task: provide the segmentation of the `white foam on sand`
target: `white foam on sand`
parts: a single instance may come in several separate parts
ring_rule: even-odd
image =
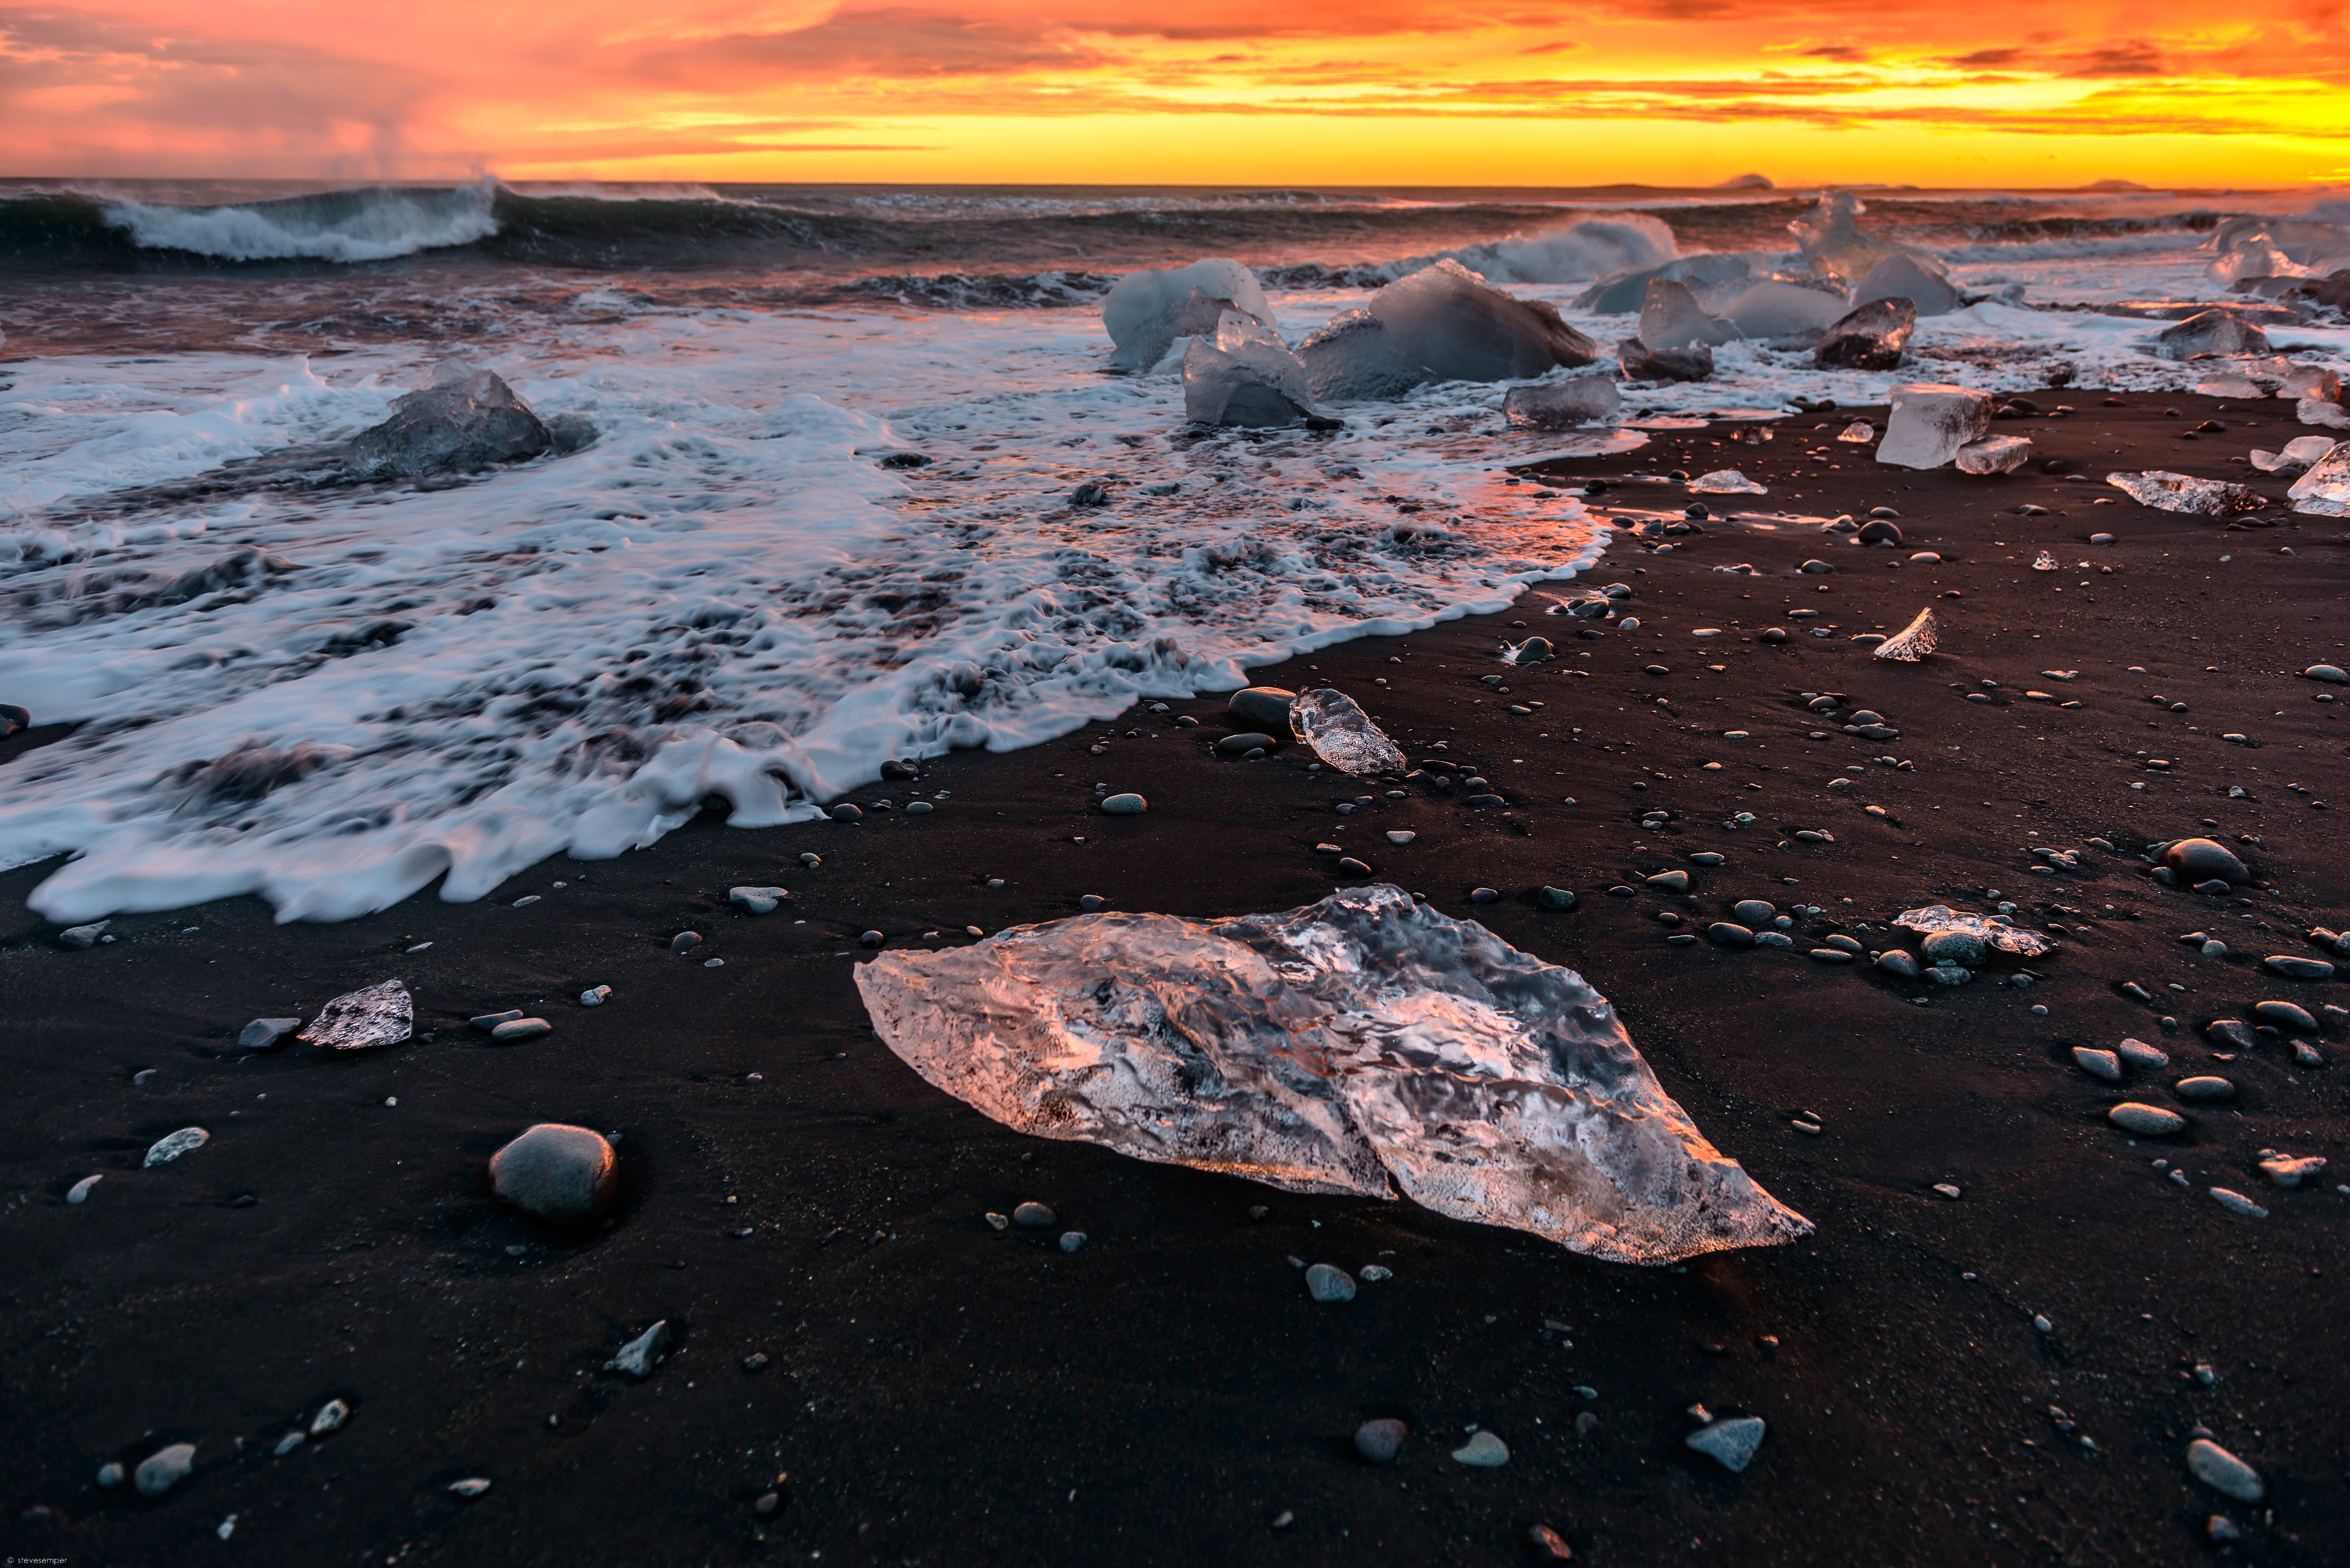
[[[1431,421],[1491,423],[1482,386],[1364,412],[1341,432],[1187,432],[1180,382],[1101,375],[1107,342],[1092,312],[787,317],[732,309],[556,325],[535,355],[494,362],[544,414],[583,413],[602,431],[598,445],[445,488],[278,490],[140,507],[76,500],[179,481],[340,435],[380,419],[423,362],[358,353],[322,366],[210,356],[27,360],[0,401],[0,657],[13,701],[81,730],[0,770],[0,866],[74,854],[31,900],[59,921],[255,892],[286,918],[340,919],[384,907],[442,877],[442,897],[470,900],[551,853],[605,857],[652,841],[718,795],[746,827],[807,816],[893,756],[1031,744],[1155,697],[1238,688],[1251,667],[1347,639],[1503,607],[1524,582],[1568,576],[1596,557],[1603,532],[1571,501],[1537,504],[1501,478],[1473,437],[1427,438]],[[897,448],[936,460],[911,471],[878,465]],[[1084,482],[1103,483],[1107,505],[1070,504]]]

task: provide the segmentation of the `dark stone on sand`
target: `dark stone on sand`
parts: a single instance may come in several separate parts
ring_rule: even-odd
[[[1290,708],[1295,694],[1289,690],[1272,686],[1248,688],[1234,693],[1227,702],[1227,712],[1235,722],[1284,733],[1289,730]]]
[[[1745,926],[1731,922],[1716,922],[1709,926],[1707,935],[1711,941],[1718,945],[1739,948],[1750,948],[1755,945],[1754,932]]]
[[[1740,901],[1733,906],[1732,913],[1740,922],[1753,927],[1768,923],[1778,914],[1774,905],[1765,900],[1748,899]]]
[[[1332,1265],[1315,1262],[1305,1271],[1305,1284],[1312,1298],[1318,1303],[1336,1303],[1353,1300],[1357,1293],[1356,1281],[1347,1272]]]
[[[2271,955],[2264,960],[2265,966],[2273,973],[2289,978],[2316,981],[2331,979],[2335,972],[2335,966],[2330,962],[2292,955]]]
[[[1366,863],[1357,858],[1349,857],[1341,858],[1337,863],[1336,871],[1341,876],[1354,877],[1365,877],[1373,875],[1372,868]]]
[[[880,764],[879,778],[886,782],[910,781],[920,777],[919,771],[908,763],[897,760],[886,760]]]
[[[1056,1220],[1055,1212],[1047,1206],[1035,1201],[1026,1201],[1016,1207],[1012,1217],[1016,1224],[1030,1228],[1045,1228],[1053,1225]]]
[[[6,739],[31,727],[31,715],[27,710],[12,704],[0,704],[0,739]]]
[[[299,1018],[264,1018],[252,1021],[241,1031],[237,1042],[239,1048],[250,1051],[266,1051],[274,1049],[289,1039],[301,1022]]]
[[[860,822],[864,814],[860,808],[854,804],[844,802],[835,806],[830,814],[834,819],[842,823],[852,824]]]
[[[448,472],[466,472],[536,456],[555,447],[555,438],[547,427],[503,379],[488,370],[472,369],[452,361],[436,367],[427,386],[395,400],[389,420],[359,434],[347,449],[344,461],[347,471],[360,478],[418,478]]]
[[[1921,971],[1917,958],[1904,950],[1895,949],[1882,952],[1877,961],[1879,969],[1901,978],[1914,980],[1919,977]]]
[[[885,934],[878,929],[869,929],[863,932],[859,938],[861,945],[870,948],[879,948],[886,940]]]
[[[2235,1085],[2225,1078],[2206,1075],[2185,1078],[2174,1085],[2172,1091],[2178,1099],[2193,1102],[2210,1102],[2234,1099],[2237,1093]]]
[[[2163,850],[2162,864],[2192,884],[2217,878],[2238,884],[2251,881],[2250,872],[2233,852],[2213,840],[2200,837],[2179,840]]]
[[[1898,368],[1918,321],[1917,305],[1908,298],[1897,296],[1869,302],[1846,314],[1826,328],[1814,353],[1814,366],[1883,371]]]
[[[2271,1000],[2259,1002],[2252,1009],[2255,1021],[2293,1033],[2316,1033],[2318,1027],[2315,1018],[2306,1010],[2296,1004],[2288,1002]]]
[[[1377,1464],[1389,1463],[1397,1457],[1408,1434],[1406,1424],[1400,1420],[1388,1418],[1367,1421],[1357,1428],[1353,1439],[1356,1449],[1365,1459]]]
[[[1483,809],[1501,806],[1506,804],[1503,796],[1492,794],[1481,794],[1467,797],[1466,804],[1473,808]]]
[[[1985,961],[1986,947],[1981,938],[1967,931],[1943,930],[1929,934],[1920,945],[1925,958],[1934,964],[1952,963],[1970,968],[1979,967]]]
[[[1551,886],[1544,886],[1538,891],[1537,901],[1543,909],[1555,911],[1569,910],[1575,907],[1576,896],[1573,891]]]
[[[1537,1523],[1529,1528],[1527,1539],[1528,1548],[1534,1562],[1538,1564],[1554,1564],[1570,1563],[1573,1559],[1573,1552],[1566,1540],[1546,1524]],[[1578,1435],[1584,1435],[1581,1419],[1590,1419],[1587,1412],[1577,1422]]]
[[[1645,878],[1645,885],[1658,891],[1676,893],[1686,892],[1690,886],[1688,872],[1678,870],[1672,870],[1653,875]]]
[[[701,945],[702,940],[699,933],[689,930],[678,932],[671,940],[668,947],[674,953],[682,954],[690,952]],[[514,1016],[520,1015],[517,1010]],[[498,1021],[504,1021],[502,1015]]]
[[[1489,888],[1480,887],[1472,889],[1469,895],[1469,900],[1473,904],[1484,905],[1497,902],[1501,896],[1498,890]]]
[[[1788,640],[1788,633],[1783,628],[1774,627],[1764,629],[1759,636],[1759,639],[1767,643],[1783,643]]]
[[[609,1143],[599,1134],[582,1127],[549,1123],[535,1125],[499,1150],[490,1160],[490,1173],[495,1196],[513,1208],[549,1224],[576,1228],[592,1225],[606,1216],[619,1194],[617,1158]]]
[[[1081,909],[1087,912],[1100,911],[1107,907],[1107,900],[1100,895],[1089,894],[1081,897],[1079,901]]]
[[[1904,536],[1898,524],[1883,520],[1877,520],[1865,524],[1857,534],[1858,542],[1864,545],[1877,545],[1898,546],[1904,543]]]
[[[1230,754],[1243,754],[1253,751],[1271,751],[1277,743],[1275,737],[1268,733],[1257,732],[1243,732],[1221,738],[1216,743],[1217,751]]]

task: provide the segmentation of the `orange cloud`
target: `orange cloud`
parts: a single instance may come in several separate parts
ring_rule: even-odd
[[[0,137],[17,174],[588,177],[685,179],[1514,184],[1700,183],[1758,163],[1785,178],[2066,184],[2110,174],[2154,183],[2279,183],[2339,170],[2350,119],[2338,113],[2350,53],[2342,5],[2288,1],[2255,15],[2181,0],[2061,12],[2001,0],[1961,10],[1925,0],[1600,0],[1564,28],[1557,11],[1212,0],[1177,13],[1125,0],[1051,8],[1040,0],[579,0],[558,10],[425,1],[95,0],[80,5],[0,5]]]

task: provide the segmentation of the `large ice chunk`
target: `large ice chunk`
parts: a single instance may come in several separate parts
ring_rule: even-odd
[[[1195,336],[1184,357],[1183,378],[1187,417],[1194,422],[1232,427],[1281,427],[1327,422],[1315,408],[1305,367],[1272,330],[1237,311],[1222,313],[1213,340]]]
[[[2177,361],[2208,356],[2267,355],[2272,350],[2269,340],[2262,328],[2224,309],[2212,309],[2195,315],[2156,335],[2151,350],[2158,357]]]
[[[2277,219],[2246,216],[2228,220],[2216,228],[2210,242],[2217,255],[2206,274],[2217,281],[2231,283],[2260,277],[2324,277],[2336,269],[2350,265],[2350,233],[2328,223],[2308,218]]]
[[[1989,433],[1992,401],[1989,394],[1947,384],[1911,383],[1895,386],[1889,394],[1890,408],[1885,436],[1876,453],[1877,462],[1921,470],[1937,468],[1953,461],[1961,448]]]
[[[1627,314],[1643,308],[1649,281],[1659,278],[1683,283],[1698,289],[1724,285],[1751,276],[1750,258],[1741,254],[1701,253],[1676,258],[1660,265],[1643,267],[1613,274],[1600,280],[1574,301],[1575,308],[1607,314]]]
[[[436,365],[426,386],[397,399],[386,421],[359,432],[345,452],[346,471],[361,478],[418,478],[446,472],[465,472],[534,457],[556,444],[547,427],[497,374],[451,360]]]
[[[1674,349],[1698,345],[1714,346],[1730,341],[1738,335],[1736,329],[1705,313],[1686,284],[1662,279],[1650,281],[1639,319],[1638,340],[1656,349]]]
[[[1910,254],[1907,247],[1881,240],[1863,230],[1857,220],[1866,210],[1865,203],[1849,192],[1833,191],[1823,195],[1814,211],[1786,225],[1797,240],[1806,266],[1849,287],[1860,281],[1881,261],[1891,255]]]
[[[1202,922],[1160,914],[1097,914],[1006,930],[964,949],[887,952],[856,971],[859,992],[885,1044],[932,1085],[1011,1127],[1046,1137],[1096,1142],[1139,1158],[1237,1175],[1290,1190],[1388,1197],[1393,1189],[1451,1218],[1523,1230],[1600,1259],[1657,1265],[1718,1250],[1794,1241],[1813,1229],[1709,1143],[1654,1078],[1607,1002],[1578,975],[1516,950],[1475,922],[1451,919],[1391,886],[1367,885],[1284,913]]]
[[[1149,370],[1164,358],[1177,337],[1212,334],[1222,311],[1234,310],[1278,331],[1277,322],[1254,274],[1238,261],[1212,257],[1176,269],[1146,269],[1126,275],[1102,302],[1103,325],[1116,346],[1110,363],[1118,368],[1139,372]]]
[[[1636,337],[1619,343],[1617,356],[1624,376],[1629,379],[1657,381],[1691,381],[1703,379],[1711,375],[1715,367],[1712,348],[1700,344],[1676,349],[1652,349]]]
[[[1304,691],[1291,701],[1289,722],[1293,736],[1312,750],[1323,762],[1351,775],[1402,772],[1405,759],[1394,743],[1354,701],[1330,687]]]
[[[1960,307],[1965,298],[1938,268],[1908,253],[1887,255],[1874,265],[1856,288],[1852,302],[1856,307],[1881,299],[1906,298],[1911,301],[1920,317],[1947,314]]]
[[[1596,344],[1560,319],[1555,307],[1542,302],[1521,301],[1447,258],[1387,286],[1369,301],[1369,311],[1382,322],[1400,354],[1439,379],[1486,381],[1537,377],[1555,365],[1580,367],[1596,358]]]
[[[1814,357],[1818,368],[1843,368],[1881,371],[1898,368],[1917,323],[1917,310],[1914,303],[1905,298],[1887,298],[1863,305],[1836,319],[1824,331]]]
[[[1596,422],[1615,422],[1620,411],[1622,398],[1615,379],[1605,376],[1587,376],[1513,388],[1505,397],[1503,410],[1507,421],[1516,428],[1555,431]]]
[[[2338,444],[2328,436],[2297,437],[2284,443],[2280,451],[2273,452],[2254,449],[2250,457],[2251,465],[2261,472],[2290,475],[2303,473],[2330,454]]]
[[[2305,514],[2341,516],[2350,515],[2350,441],[2334,444],[2329,452],[2315,461],[2287,492],[2295,512]]]
[[[1401,356],[1379,318],[1364,310],[1344,312],[1303,340],[1295,352],[1305,367],[1312,393],[1322,400],[1387,400],[1400,398],[1428,380],[1428,373]]]
[[[2148,471],[2140,472],[2116,472],[2107,473],[2106,482],[2149,508],[2189,515],[2223,516],[2261,509],[2266,503],[2262,496],[2242,484],[2206,480],[2167,471]]]
[[[1848,308],[1841,296],[1818,289],[1773,278],[1755,283],[1737,295],[1722,311],[1723,318],[1750,338],[1788,338],[1825,329],[1846,314]]]

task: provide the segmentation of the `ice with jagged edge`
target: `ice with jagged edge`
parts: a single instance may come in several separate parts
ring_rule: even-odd
[[[1330,687],[1320,687],[1300,692],[1290,704],[1292,734],[1328,764],[1354,775],[1401,772],[1405,761],[1401,752],[1354,700]]]
[[[1097,1143],[1139,1158],[1235,1175],[1291,1191],[1409,1199],[1452,1218],[1528,1231],[1601,1260],[1655,1265],[1732,1248],[1794,1242],[1813,1230],[1706,1139],[1638,1054],[1608,1002],[1578,974],[1516,950],[1474,921],[1451,919],[1390,886],[1370,884],[1287,912],[1202,921],[1154,913],[1104,913],[1005,930],[964,949],[886,952],[856,971],[859,992],[884,1043],[930,1083],[1006,1126],[1044,1137]]]

